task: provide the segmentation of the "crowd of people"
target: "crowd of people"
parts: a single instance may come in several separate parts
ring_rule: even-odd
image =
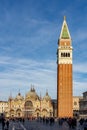
[[[84,130],[87,130],[87,119],[81,118],[79,121],[80,125],[84,127]]]
[[[49,125],[47,124],[53,125],[55,123],[55,119],[52,117],[41,117],[37,118],[37,121],[42,122],[43,122],[43,124]]]
[[[43,118],[40,117],[36,120],[38,121],[44,123],[42,124],[50,125],[54,125],[55,122],[57,122],[60,128],[61,126],[62,128],[63,124],[67,125],[70,129],[77,129],[78,126],[78,130],[82,130],[81,128],[83,128],[83,130],[86,130],[87,130],[87,119],[83,119],[83,118],[77,120],[76,118],[57,118],[49,117],[51,118],[47,117],[43,117]]]
[[[2,130],[8,130],[9,128],[9,119],[2,118],[1,122],[2,124]]]
[[[55,121],[59,126],[60,127],[61,127],[65,124],[66,125],[71,129],[76,129],[78,126],[79,124],[79,129],[77,130],[82,130],[83,127],[83,130],[87,130],[87,119],[82,118],[78,120],[75,118],[61,118],[47,117],[39,117],[36,119],[37,118],[32,118],[32,120],[29,119],[31,118],[27,118],[27,120],[31,121],[36,120],[38,122],[44,123],[42,124],[45,125],[50,125],[50,126],[55,124]],[[13,122],[17,121],[18,123],[18,121],[22,123],[24,126],[24,123],[26,119],[22,118],[17,118],[19,119],[14,118],[9,120],[9,119],[2,118],[1,120],[2,126],[2,130],[9,130],[9,124],[10,120],[15,121]]]
[[[77,119],[75,118],[59,118],[58,120],[59,126],[63,125],[64,121],[65,122],[68,124],[69,128],[75,129],[77,125]]]

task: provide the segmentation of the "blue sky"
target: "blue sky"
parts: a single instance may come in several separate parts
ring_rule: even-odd
[[[56,98],[56,88],[57,84],[56,75],[57,75],[56,52],[58,46],[57,43],[60,33],[64,15],[65,15],[70,33],[72,38],[73,54],[73,95],[77,96],[81,96],[84,91],[87,91],[87,1],[85,0],[72,0],[74,1],[66,0],[67,1],[61,0],[7,0],[0,0],[0,100],[7,100],[10,93],[14,98],[18,94],[19,90],[23,96],[30,90],[32,84],[33,84],[39,96],[40,92],[43,97],[48,89],[49,94],[52,98]]]

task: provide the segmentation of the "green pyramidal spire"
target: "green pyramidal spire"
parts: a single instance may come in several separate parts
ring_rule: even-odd
[[[64,15],[64,19],[61,32],[60,37],[62,39],[70,39],[71,38],[70,35],[66,21],[66,17]]]

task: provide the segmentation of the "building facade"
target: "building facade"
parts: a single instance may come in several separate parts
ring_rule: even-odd
[[[80,104],[80,100],[82,100],[84,98],[80,96],[73,96],[73,116],[77,118],[79,118]],[[57,100],[56,99],[52,99],[53,111],[53,116],[56,117],[57,117]]]
[[[79,103],[80,103],[80,117],[82,117],[87,118],[87,91],[83,93],[83,99],[81,99]]]
[[[0,101],[0,114],[4,113],[8,106],[8,102],[6,101]]]
[[[50,96],[49,95],[47,91],[46,94],[43,98],[37,95],[37,94],[34,88],[30,88],[32,89],[25,95],[25,99],[21,94],[22,93],[18,93],[18,95],[14,98],[10,97],[8,100],[8,106],[5,111],[5,116],[8,117],[12,118],[15,117],[20,118],[18,117],[28,118],[45,117],[49,117],[53,116],[53,108]]]
[[[80,100],[84,99],[83,98],[82,96],[73,96],[73,116],[79,118],[80,106]]]
[[[22,93],[18,93],[16,97],[15,98],[9,97],[8,101],[0,101],[0,111],[1,115],[3,113],[5,116],[10,118],[15,117],[19,118],[20,117],[30,118],[33,117],[40,117],[38,116],[45,117],[51,117],[49,116],[57,117],[57,100],[55,99],[51,99],[51,98],[48,94],[48,92],[46,92],[46,94],[42,99],[40,95],[39,97],[35,91],[35,89],[32,89],[25,95],[25,99],[21,94]],[[86,111],[83,110],[85,110],[85,107],[87,111],[86,105],[86,103],[84,106],[84,101],[83,97],[77,96],[73,96],[73,116],[79,118],[77,117],[82,117],[87,116],[87,113],[87,112]],[[86,112],[86,113],[84,113],[84,112]]]
[[[72,117],[73,115],[73,104],[72,89],[73,85],[72,78],[72,52],[73,48],[72,50],[72,45],[71,41],[72,42],[70,34],[68,28],[66,21],[66,20],[65,16],[64,19],[60,35],[58,42],[57,57],[57,117]]]

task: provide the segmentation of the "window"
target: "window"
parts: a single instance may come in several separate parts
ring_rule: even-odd
[[[33,103],[30,101],[26,101],[25,104],[25,108],[30,109],[33,107]]]
[[[61,53],[61,57],[70,57],[70,53]]]
[[[66,53],[64,53],[64,58],[66,55]]]
[[[77,102],[75,100],[74,105],[77,105]]]
[[[68,57],[70,57],[70,53],[68,53]]]
[[[67,58],[67,54],[66,52],[66,56]]]

